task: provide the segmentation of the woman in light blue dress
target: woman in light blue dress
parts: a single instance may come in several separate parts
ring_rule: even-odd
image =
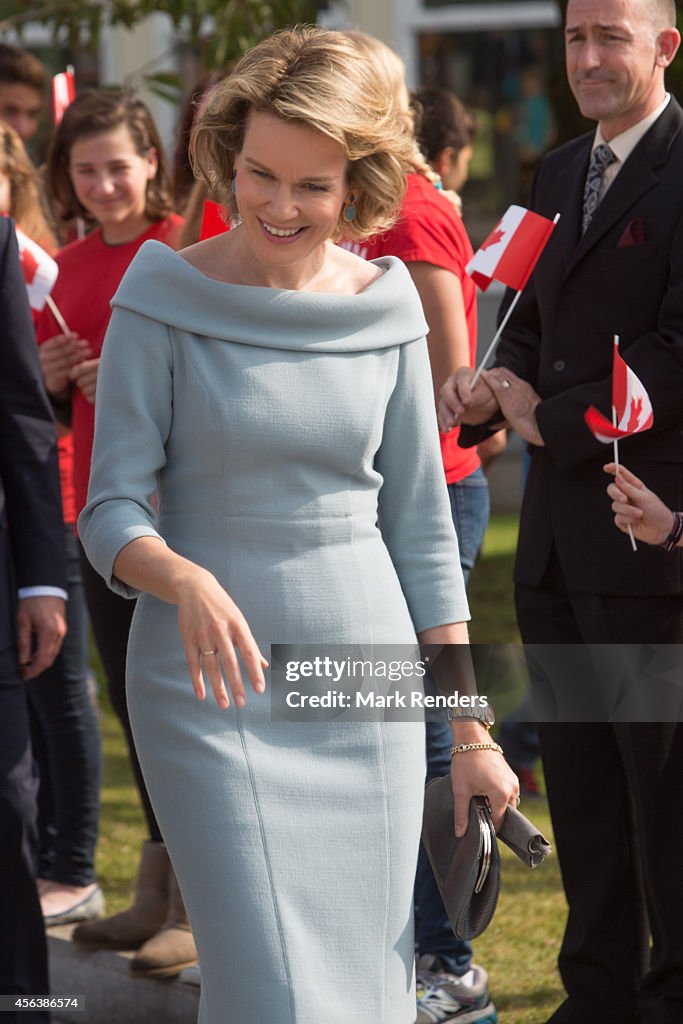
[[[153,242],[143,246],[120,286],[102,357],[89,502],[80,520],[81,539],[94,565],[116,591],[132,597],[140,593],[129,645],[128,700],[142,767],[192,922],[202,969],[201,1024],[410,1024],[415,1018],[411,903],[421,815],[425,736],[418,723],[348,722],[322,716],[311,722],[278,722],[271,712],[266,659],[272,644],[416,644],[466,642],[467,607],[441,467],[422,312],[408,273],[395,258],[368,263],[332,244],[342,231],[358,239],[388,227],[401,202],[408,142],[371,65],[342,34],[306,29],[279,34],[252,50],[213,95],[194,137],[199,170],[240,220],[238,228],[176,254]],[[460,756],[455,795],[461,819],[472,793],[488,793],[496,820],[516,797],[516,781],[498,753],[486,748]],[[474,721],[453,724],[457,742],[487,741],[484,727]],[[149,499],[155,491],[159,499],[158,521]]]

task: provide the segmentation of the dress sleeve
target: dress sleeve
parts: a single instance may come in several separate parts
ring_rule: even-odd
[[[379,526],[393,562],[417,632],[432,627],[466,620],[470,618],[440,451],[430,369],[425,338],[401,346],[396,382],[387,406],[382,443],[375,459],[375,467],[383,478],[379,494]]]
[[[87,503],[78,520],[79,534],[89,560],[113,591],[125,597],[136,598],[140,592],[124,584],[113,575],[113,564],[120,550],[133,540],[147,536],[162,539],[156,527],[156,514],[151,501],[157,487],[157,475],[166,462],[165,446],[172,423],[172,352],[168,326],[126,309],[115,308],[105,339],[98,376],[94,443]]]

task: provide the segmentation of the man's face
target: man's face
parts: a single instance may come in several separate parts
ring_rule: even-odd
[[[569,83],[583,115],[600,123],[607,139],[613,138],[652,112],[663,99],[663,70],[669,59],[662,63],[662,51],[671,35],[671,31],[657,32],[649,0],[569,0],[566,21],[566,58]]]
[[[40,92],[22,83],[16,83],[0,82],[0,118],[12,126],[17,132],[24,143],[28,142],[36,132],[43,109],[43,98]]]

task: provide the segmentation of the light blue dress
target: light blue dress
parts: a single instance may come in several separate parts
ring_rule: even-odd
[[[120,548],[139,536],[161,537],[171,548],[213,572],[242,610],[266,658],[271,643],[415,643],[415,630],[466,619],[468,612],[441,463],[422,311],[407,269],[393,257],[377,261],[386,272],[358,296],[345,296],[228,285],[207,278],[168,248],[153,241],[145,243],[121,283],[104,347],[98,382],[95,443],[88,504],[78,523],[88,557],[114,590],[131,598],[137,594],[111,575]],[[420,829],[425,756],[423,727],[415,723],[271,722],[268,697],[249,693],[245,709],[220,711],[211,696],[201,704],[192,694],[174,607],[145,594],[137,604],[129,647],[128,698],[135,739],[150,795],[180,882],[197,943],[202,975],[200,1024],[412,1024],[414,1018],[412,892]],[[149,497],[159,492],[158,525]]]

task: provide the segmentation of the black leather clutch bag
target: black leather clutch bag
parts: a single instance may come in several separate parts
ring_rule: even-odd
[[[464,836],[456,839],[454,832],[454,808],[450,775],[429,782],[426,788],[422,837],[454,934],[464,940],[471,940],[481,934],[491,921],[497,905],[501,878],[499,849],[487,802],[484,797],[474,797],[470,803],[468,828]],[[531,868],[538,866],[551,850],[550,845],[534,825],[514,808],[509,808],[498,836]]]

